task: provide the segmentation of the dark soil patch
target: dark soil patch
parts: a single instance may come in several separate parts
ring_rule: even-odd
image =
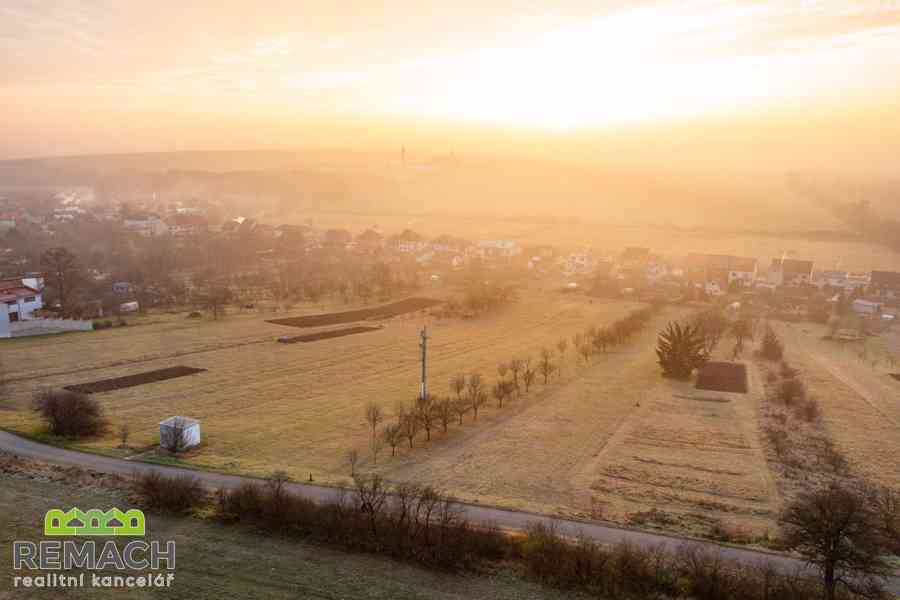
[[[358,326],[343,329],[320,332],[317,333],[290,337],[282,337],[278,339],[279,342],[288,344],[299,343],[304,343],[339,337],[378,330],[381,328],[375,327]]]
[[[900,373],[894,373],[890,375],[892,376],[891,377],[899,381],[900,381]]]
[[[696,389],[735,393],[748,393],[747,371],[746,366],[741,363],[721,362],[710,362],[700,369]]]
[[[186,376],[206,371],[207,370],[182,366],[176,366],[137,374],[85,383],[65,386],[65,389],[75,392],[90,394],[106,392]]]
[[[407,313],[419,311],[442,303],[442,301],[425,298],[412,298],[377,307],[341,312],[271,320],[267,321],[274,324],[302,328],[336,325],[361,321],[386,319]]]

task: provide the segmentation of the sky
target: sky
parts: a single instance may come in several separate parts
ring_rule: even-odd
[[[864,149],[861,161],[890,163],[900,135],[900,0],[701,0],[635,1],[535,0],[424,2],[420,0],[276,1],[3,0],[0,11],[0,158],[109,152],[273,148],[342,144],[395,145],[408,138],[436,144],[453,138],[454,145],[504,139],[596,150],[590,140],[642,141],[675,134],[703,146],[728,136],[731,153],[763,134],[783,142],[823,143],[852,157],[851,146]]]

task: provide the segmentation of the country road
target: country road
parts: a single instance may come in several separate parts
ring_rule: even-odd
[[[488,506],[460,503],[464,515],[473,523],[491,523],[503,529],[522,530],[535,523],[555,524],[561,533],[574,536],[581,534],[602,543],[610,544],[626,542],[645,548],[663,546],[673,549],[683,544],[689,544],[720,553],[722,557],[749,565],[769,563],[786,572],[808,568],[803,561],[789,556],[654,533],[578,521]],[[0,431],[0,450],[24,457],[55,464],[73,465],[99,472],[128,477],[140,472],[157,471],[171,475],[189,473],[196,476],[209,488],[233,488],[254,478],[203,471],[199,471],[130,461],[64,449],[35,442],[4,431]],[[339,488],[293,482],[288,485],[291,492],[315,501],[325,501],[338,498]],[[888,580],[887,589],[900,597],[900,576]]]

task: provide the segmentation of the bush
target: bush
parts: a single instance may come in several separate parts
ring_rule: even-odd
[[[106,431],[108,423],[104,416],[100,404],[89,395],[65,390],[41,390],[34,396],[33,409],[40,414],[52,434],[71,438],[90,437],[99,435]]]
[[[820,417],[821,413],[817,400],[813,397],[809,397],[798,405],[796,412],[799,417],[808,422],[816,421]]]
[[[782,360],[784,353],[784,348],[782,343],[773,330],[769,327],[766,331],[761,344],[760,352],[763,358],[772,361],[778,361]]]
[[[659,334],[656,352],[664,376],[679,379],[689,379],[694,369],[702,367],[708,361],[709,357],[705,347],[705,340],[699,327],[691,324],[669,323],[667,329]]]
[[[184,513],[199,507],[207,501],[207,494],[200,481],[197,477],[188,474],[180,475],[166,475],[157,470],[152,470],[136,475],[134,485],[135,491],[144,501],[148,507],[175,513]]]
[[[778,398],[786,405],[793,405],[800,402],[805,402],[807,396],[805,384],[801,380],[794,378],[790,378],[782,381],[778,391]]]

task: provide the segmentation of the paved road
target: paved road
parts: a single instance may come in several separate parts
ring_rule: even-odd
[[[725,558],[752,565],[768,562],[787,572],[806,568],[803,562],[792,557],[671,536],[572,520],[487,506],[462,503],[464,516],[474,523],[492,523],[504,529],[523,530],[533,523],[555,523],[559,531],[568,535],[583,534],[601,543],[627,542],[645,548],[663,545],[672,549],[685,543],[718,552]],[[35,442],[4,431],[0,431],[0,449],[25,457],[56,464],[74,465],[99,472],[129,477],[136,473],[157,471],[168,474],[182,474],[186,471],[177,467],[156,465],[119,459],[64,449]],[[190,470],[209,488],[233,488],[254,478],[212,472]],[[288,485],[291,492],[319,502],[337,498],[340,490],[332,487],[293,482]],[[888,581],[888,589],[900,598],[900,576]]]

